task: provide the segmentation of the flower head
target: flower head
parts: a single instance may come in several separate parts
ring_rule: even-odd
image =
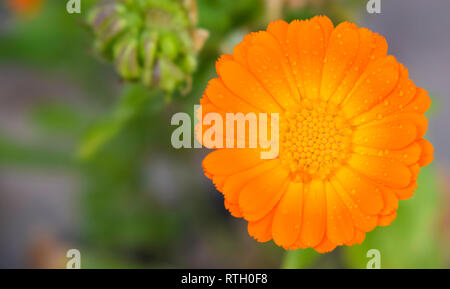
[[[222,114],[241,112],[276,112],[280,114],[279,137],[279,153],[277,158],[268,160],[260,159],[260,148],[217,148],[204,159],[203,164],[206,176],[212,180],[225,199],[225,206],[233,216],[248,220],[248,233],[258,241],[265,242],[273,239],[276,244],[287,249],[312,248],[319,252],[332,251],[336,246],[362,243],[366,233],[378,226],[386,226],[395,219],[399,200],[411,198],[417,185],[416,180],[421,167],[432,161],[433,146],[423,138],[427,128],[427,120],[424,115],[431,102],[426,91],[416,86],[408,77],[408,70],[393,57],[387,54],[387,43],[382,36],[348,22],[335,26],[326,16],[317,16],[309,20],[290,22],[278,21],[270,23],[267,30],[248,35],[236,46],[232,55],[222,55],[216,66],[219,77],[211,80],[202,99],[203,116],[210,112]]]

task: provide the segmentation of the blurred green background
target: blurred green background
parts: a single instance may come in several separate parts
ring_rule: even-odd
[[[66,0],[42,0],[42,6],[32,13],[12,8],[9,0],[0,4],[0,268],[52,268],[65,267],[67,248],[80,249],[82,268],[365,268],[368,261],[366,254],[369,249],[380,249],[382,268],[450,268],[450,222],[448,170],[450,162],[448,117],[444,112],[448,106],[446,97],[450,92],[444,76],[449,76],[450,40],[442,37],[450,23],[445,17],[435,17],[450,7],[448,1],[436,1],[441,7],[434,10],[419,1],[397,1],[393,4],[383,1],[382,15],[369,15],[365,9],[366,1],[288,0],[198,0],[199,27],[209,30],[210,36],[198,56],[198,68],[193,76],[192,89],[187,95],[176,91],[171,94],[169,101],[165,92],[120,80],[112,64],[98,56],[93,49],[93,36],[85,21],[87,12],[96,0],[82,1],[82,15],[66,13]],[[215,76],[215,62],[221,53],[229,53],[247,32],[264,29],[270,19],[279,18],[287,20],[310,17],[319,14],[327,14],[336,24],[349,19],[383,34],[387,39],[393,54],[410,69],[410,75],[417,85],[429,89],[433,99],[428,137],[436,147],[436,159],[431,165],[423,169],[419,178],[419,188],[412,199],[400,202],[398,216],[392,225],[376,229],[368,234],[362,245],[335,249],[331,254],[320,255],[311,250],[300,250],[288,253],[271,242],[262,244],[255,241],[248,235],[245,222],[230,216],[224,207],[222,197],[203,175],[200,164],[207,150],[176,150],[169,145],[172,128],[169,121],[174,113],[183,111],[193,115],[193,105],[198,103],[209,79]],[[404,23],[416,23],[416,29]]]

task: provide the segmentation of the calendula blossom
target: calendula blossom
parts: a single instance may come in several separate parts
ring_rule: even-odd
[[[416,180],[421,167],[431,162],[434,148],[424,137],[428,124],[424,114],[430,106],[430,98],[425,90],[415,86],[408,76],[408,70],[391,55],[387,55],[388,45],[383,37],[364,28],[359,28],[353,23],[344,22],[335,27],[327,16],[317,16],[309,20],[290,22],[278,21],[270,23],[266,31],[249,34],[235,48],[232,55],[223,55],[217,63],[216,68],[219,77],[211,80],[201,101],[204,116],[210,111],[221,114],[241,112],[257,112],[280,113],[279,140],[280,150],[277,158],[269,160],[260,159],[261,148],[215,148],[203,161],[204,173],[224,195],[225,205],[232,215],[247,220],[249,234],[262,243],[273,239],[276,244],[287,249],[312,248],[319,252],[330,252],[337,246],[362,243],[366,233],[378,226],[387,226],[396,218],[398,201],[410,198],[417,186]],[[204,125],[203,132],[209,129]]]

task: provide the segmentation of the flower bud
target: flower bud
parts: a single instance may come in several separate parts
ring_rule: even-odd
[[[92,8],[87,19],[96,37],[94,49],[109,60],[114,62],[118,73],[124,79],[132,81],[140,81],[150,89],[161,89],[169,93],[190,85],[191,77],[197,65],[197,55],[207,36],[206,32],[195,27],[197,21],[196,0],[111,0],[102,2]]]

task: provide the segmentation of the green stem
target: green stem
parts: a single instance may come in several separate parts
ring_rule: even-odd
[[[130,120],[144,110],[146,104],[150,98],[151,94],[146,87],[139,83],[130,83],[125,86],[122,92],[121,99],[112,112],[94,123],[88,130],[78,149],[78,157],[81,159],[87,159],[96,154],[96,152],[109,142],[121,132]]]
[[[320,254],[313,249],[309,248],[309,249],[286,250],[282,261],[281,268],[284,269],[302,269],[310,267],[314,262],[314,261],[320,257]]]

